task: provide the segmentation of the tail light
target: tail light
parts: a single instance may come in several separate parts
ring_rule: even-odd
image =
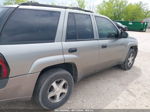
[[[3,55],[1,53],[0,55],[0,79],[8,78],[9,76],[10,70],[8,65]]]

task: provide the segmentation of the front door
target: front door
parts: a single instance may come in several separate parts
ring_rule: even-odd
[[[96,16],[95,18],[97,26],[99,37],[100,52],[99,57],[100,68],[102,69],[103,68],[115,65],[116,64],[120,63],[120,61],[121,61],[124,54],[125,49],[125,45],[123,43],[123,39],[119,39],[118,37],[119,33],[119,31],[115,25],[114,25],[112,21],[107,18],[103,17]]]

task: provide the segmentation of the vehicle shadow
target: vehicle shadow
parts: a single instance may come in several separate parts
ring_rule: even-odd
[[[130,70],[128,71],[124,71],[120,69],[117,67],[113,67],[111,68],[98,73],[87,77],[82,80],[77,84],[76,84],[74,89],[72,95],[67,103],[57,110],[74,109],[102,109],[104,108],[118,97],[121,93],[127,89],[128,85],[132,83],[135,80],[141,75],[141,69],[135,66]],[[3,110],[12,110],[12,109],[17,111],[18,110],[27,110],[32,110],[32,112],[35,110],[36,112],[40,111],[41,112],[43,111],[44,112],[44,110],[40,110],[42,109],[36,105],[31,101],[8,101],[6,102],[1,102],[0,105],[0,109]]]
[[[86,78],[80,81],[75,87],[73,94],[68,102],[62,107],[59,109],[102,109],[104,108],[117,98],[123,92],[124,92],[131,83],[140,77],[141,73],[141,69],[135,66],[130,70],[128,71],[124,71],[117,67],[113,67],[109,69],[103,71],[93,75],[89,76]]]

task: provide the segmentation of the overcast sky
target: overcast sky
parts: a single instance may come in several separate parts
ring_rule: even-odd
[[[41,3],[47,3],[45,4],[49,3],[50,4],[52,2],[56,3],[60,5],[67,5],[71,4],[75,5],[76,4],[75,0],[35,0],[33,1],[37,1]],[[87,4],[88,8],[90,8],[90,9],[94,7],[98,4],[99,4],[104,0],[85,0]],[[128,0],[129,3],[136,3],[140,1],[141,1],[148,5],[149,9],[150,7],[150,0]],[[0,4],[1,4],[6,0],[0,0]]]

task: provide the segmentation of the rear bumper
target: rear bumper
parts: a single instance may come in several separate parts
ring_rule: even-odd
[[[0,81],[0,101],[2,101],[21,98],[31,98],[33,93],[34,88],[38,77],[39,73],[35,73],[33,74],[23,75],[7,79],[1,80]]]
[[[7,84],[9,79],[3,79],[1,80],[0,81],[0,89],[5,88],[5,87]]]

